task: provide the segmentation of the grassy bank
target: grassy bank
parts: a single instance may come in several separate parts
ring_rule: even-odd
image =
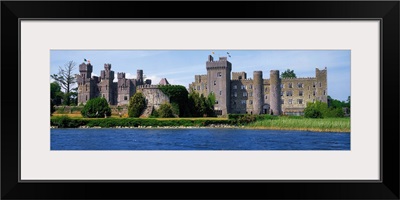
[[[267,129],[284,130],[300,130],[310,131],[333,132],[350,132],[350,118],[333,118],[315,119],[299,117],[277,117],[275,118],[261,119],[246,125],[247,128]]]
[[[213,125],[219,125],[242,126],[246,128],[257,129],[289,130],[319,131],[324,132],[350,132],[350,118],[335,118],[313,119],[301,117],[296,117],[280,116],[280,117],[265,115],[258,116],[254,115],[230,115],[229,118],[178,118],[121,118],[113,115],[111,118],[84,118],[81,116],[73,114],[67,115],[56,115],[51,117],[51,126],[56,126],[60,128],[75,128],[83,126],[88,127],[102,127],[106,128],[113,127],[203,127]]]

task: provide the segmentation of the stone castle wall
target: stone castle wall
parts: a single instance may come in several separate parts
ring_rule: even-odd
[[[220,58],[221,62],[214,61],[211,55],[206,65],[207,73],[207,81],[205,81],[205,75],[195,75],[195,81],[189,84],[189,89],[207,96],[211,91],[215,93],[218,100],[223,99],[229,102],[229,106],[228,113],[253,114],[262,114],[267,113],[276,115],[285,114],[302,114],[308,102],[312,102],[319,101],[327,103],[327,98],[328,94],[327,87],[327,68],[321,70],[316,68],[315,77],[301,78],[290,78],[282,79],[278,70],[270,70],[270,79],[264,79],[261,71],[256,71],[252,74],[254,79],[247,78],[246,72],[232,72],[232,76],[231,80],[223,79],[218,80],[218,72],[223,72],[226,74],[228,67],[223,65],[228,62],[225,57]],[[214,80],[216,84],[221,84],[230,91],[229,95],[222,92],[218,92],[224,89],[214,87]],[[215,108],[220,109],[220,105],[216,105]],[[231,70],[231,65],[229,62],[229,70]],[[211,89],[206,87],[211,84]]]

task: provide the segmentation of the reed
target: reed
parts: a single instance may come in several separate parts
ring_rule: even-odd
[[[350,118],[326,118],[320,119],[304,118],[300,117],[296,118],[290,117],[277,117],[279,118],[265,119],[258,120],[255,122],[250,123],[245,127],[252,128],[266,129],[289,130],[299,130],[329,132],[350,132]]]

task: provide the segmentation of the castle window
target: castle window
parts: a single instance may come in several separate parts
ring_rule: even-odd
[[[319,87],[322,87],[322,83],[320,81],[319,83]]]
[[[237,85],[233,85],[233,89],[237,89]]]
[[[265,99],[268,99],[268,96],[266,94]]]
[[[310,94],[309,97],[310,99]]]
[[[249,104],[252,105],[253,103],[253,101],[251,100],[249,100]]]
[[[107,87],[108,87],[106,84],[106,89],[107,91]]]
[[[324,90],[323,94],[326,95],[326,90]]]
[[[128,100],[128,97],[126,96],[124,96],[124,100]]]
[[[222,73],[220,72],[218,72],[217,75],[217,77],[222,77]]]
[[[222,95],[222,91],[219,91],[219,94]]]
[[[88,88],[88,87],[86,84],[85,88],[86,86],[86,92]]]
[[[214,81],[214,85],[216,85],[216,81]]]
[[[102,94],[102,97],[105,98],[105,94]]]
[[[252,97],[253,95],[253,93],[251,92],[249,92],[249,96]]]
[[[316,95],[316,91],[314,89],[313,94],[314,97]]]
[[[243,97],[246,97],[247,96],[247,92],[243,92]]]
[[[241,104],[246,104],[246,100],[241,100]]]
[[[285,95],[284,94],[283,90],[282,92],[281,90],[281,96]]]
[[[284,88],[284,84],[279,85],[282,87],[280,88]]]
[[[268,90],[267,86],[266,88],[265,86],[265,92],[269,91]]]
[[[288,88],[292,88],[292,83],[288,83]]]
[[[200,90],[200,86],[197,86],[197,90]]]
[[[298,83],[298,88],[303,88],[303,83]]]
[[[99,91],[101,91],[101,86],[99,86]]]
[[[299,104],[303,104],[303,99],[298,99],[297,102]]]
[[[292,99],[288,99],[288,104],[292,104]]]
[[[87,94],[86,96],[86,102],[87,100]]]
[[[252,85],[249,85],[249,89],[252,89],[253,88]]]
[[[317,87],[316,86],[316,82],[313,82],[313,88]]]
[[[299,96],[303,96],[303,91],[299,91]]]
[[[238,76],[238,79],[241,80],[242,78],[242,76]]]
[[[215,104],[218,104],[218,100],[215,100]]]
[[[237,92],[234,92],[234,97],[237,97]]]
[[[286,94],[286,96],[292,96],[292,94],[293,96],[292,91],[287,91]]]
[[[245,89],[245,85],[241,85],[241,89]]]
[[[205,84],[205,89],[207,89],[207,84]]]

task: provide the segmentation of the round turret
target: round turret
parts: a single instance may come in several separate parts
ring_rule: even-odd
[[[271,96],[270,101],[270,113],[274,115],[280,115],[281,111],[281,80],[279,74],[279,70],[271,70],[270,73],[270,92]]]
[[[260,114],[262,113],[263,101],[263,84],[262,71],[254,71],[253,74],[253,86],[254,84],[253,91],[253,113],[256,114]]]

